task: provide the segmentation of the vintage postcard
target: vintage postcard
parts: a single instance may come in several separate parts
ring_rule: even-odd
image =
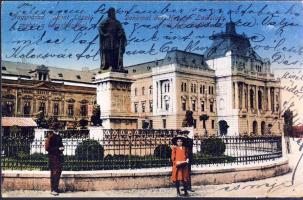
[[[253,197],[257,198],[276,197],[302,197],[303,149],[303,1],[297,1],[131,1],[2,1],[1,6],[1,179],[2,197],[102,197]]]

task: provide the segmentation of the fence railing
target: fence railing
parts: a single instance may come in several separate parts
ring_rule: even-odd
[[[104,130],[101,137],[94,139],[90,139],[86,137],[63,137],[64,151],[64,170],[94,170],[117,169],[152,168],[167,166],[171,166],[170,155],[171,157],[171,140],[175,135],[180,134],[180,130]],[[193,165],[234,164],[246,164],[276,159],[282,157],[281,136],[256,136],[254,137],[224,137],[220,138],[214,137],[195,137],[192,141],[192,152],[191,156]],[[48,158],[43,139],[35,139],[15,137],[4,137],[2,148],[2,169],[35,170],[48,170]]]

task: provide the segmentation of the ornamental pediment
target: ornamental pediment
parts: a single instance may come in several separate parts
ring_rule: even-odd
[[[83,100],[79,101],[81,104],[87,104],[89,101],[85,99],[81,99]]]
[[[4,95],[3,98],[8,99],[15,99],[16,97],[12,94],[6,94],[8,95]]]
[[[32,97],[34,96],[26,95],[21,98],[23,99],[30,100],[34,98]]]
[[[75,100],[72,98],[70,98],[66,100],[66,102],[71,103],[75,103]]]
[[[36,89],[41,89],[39,90],[43,89],[50,90],[55,90],[55,91],[57,90],[56,87],[55,87],[50,83],[52,82],[39,82],[41,83],[34,84],[32,87]]]
[[[44,96],[38,96],[37,99],[40,100],[46,101],[48,99]]]
[[[61,98],[59,97],[55,97],[51,99],[54,101],[61,101]]]

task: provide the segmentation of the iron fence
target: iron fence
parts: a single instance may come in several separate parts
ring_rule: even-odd
[[[86,170],[125,169],[151,168],[171,166],[170,155],[171,157],[171,138],[178,134],[182,134],[181,130],[104,130],[97,138],[87,137],[87,133],[80,137],[67,137],[63,137],[64,151],[64,170],[71,170],[75,171]],[[246,164],[276,159],[282,157],[282,153],[281,136],[256,136],[252,137],[196,137],[186,145],[192,144],[192,150],[191,157],[193,165],[236,164]],[[2,169],[33,170],[48,170],[48,159],[44,144],[44,139],[34,139],[15,137],[3,137],[2,152]]]

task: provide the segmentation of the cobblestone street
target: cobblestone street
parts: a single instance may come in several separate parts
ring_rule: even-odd
[[[303,191],[302,189],[303,181],[301,177],[303,173],[303,164],[301,161],[295,171],[295,169],[302,153],[299,150],[300,146],[295,142],[299,139],[291,139],[291,154],[289,154],[289,159],[291,171],[283,176],[275,177],[262,180],[229,184],[219,185],[193,186],[194,192],[190,192],[190,196],[195,197],[303,197]],[[62,193],[57,197],[176,197],[176,192],[174,188],[154,188],[152,189],[128,190],[93,191],[81,192],[68,192]],[[3,193],[3,197],[52,197],[49,191],[11,191]]]

